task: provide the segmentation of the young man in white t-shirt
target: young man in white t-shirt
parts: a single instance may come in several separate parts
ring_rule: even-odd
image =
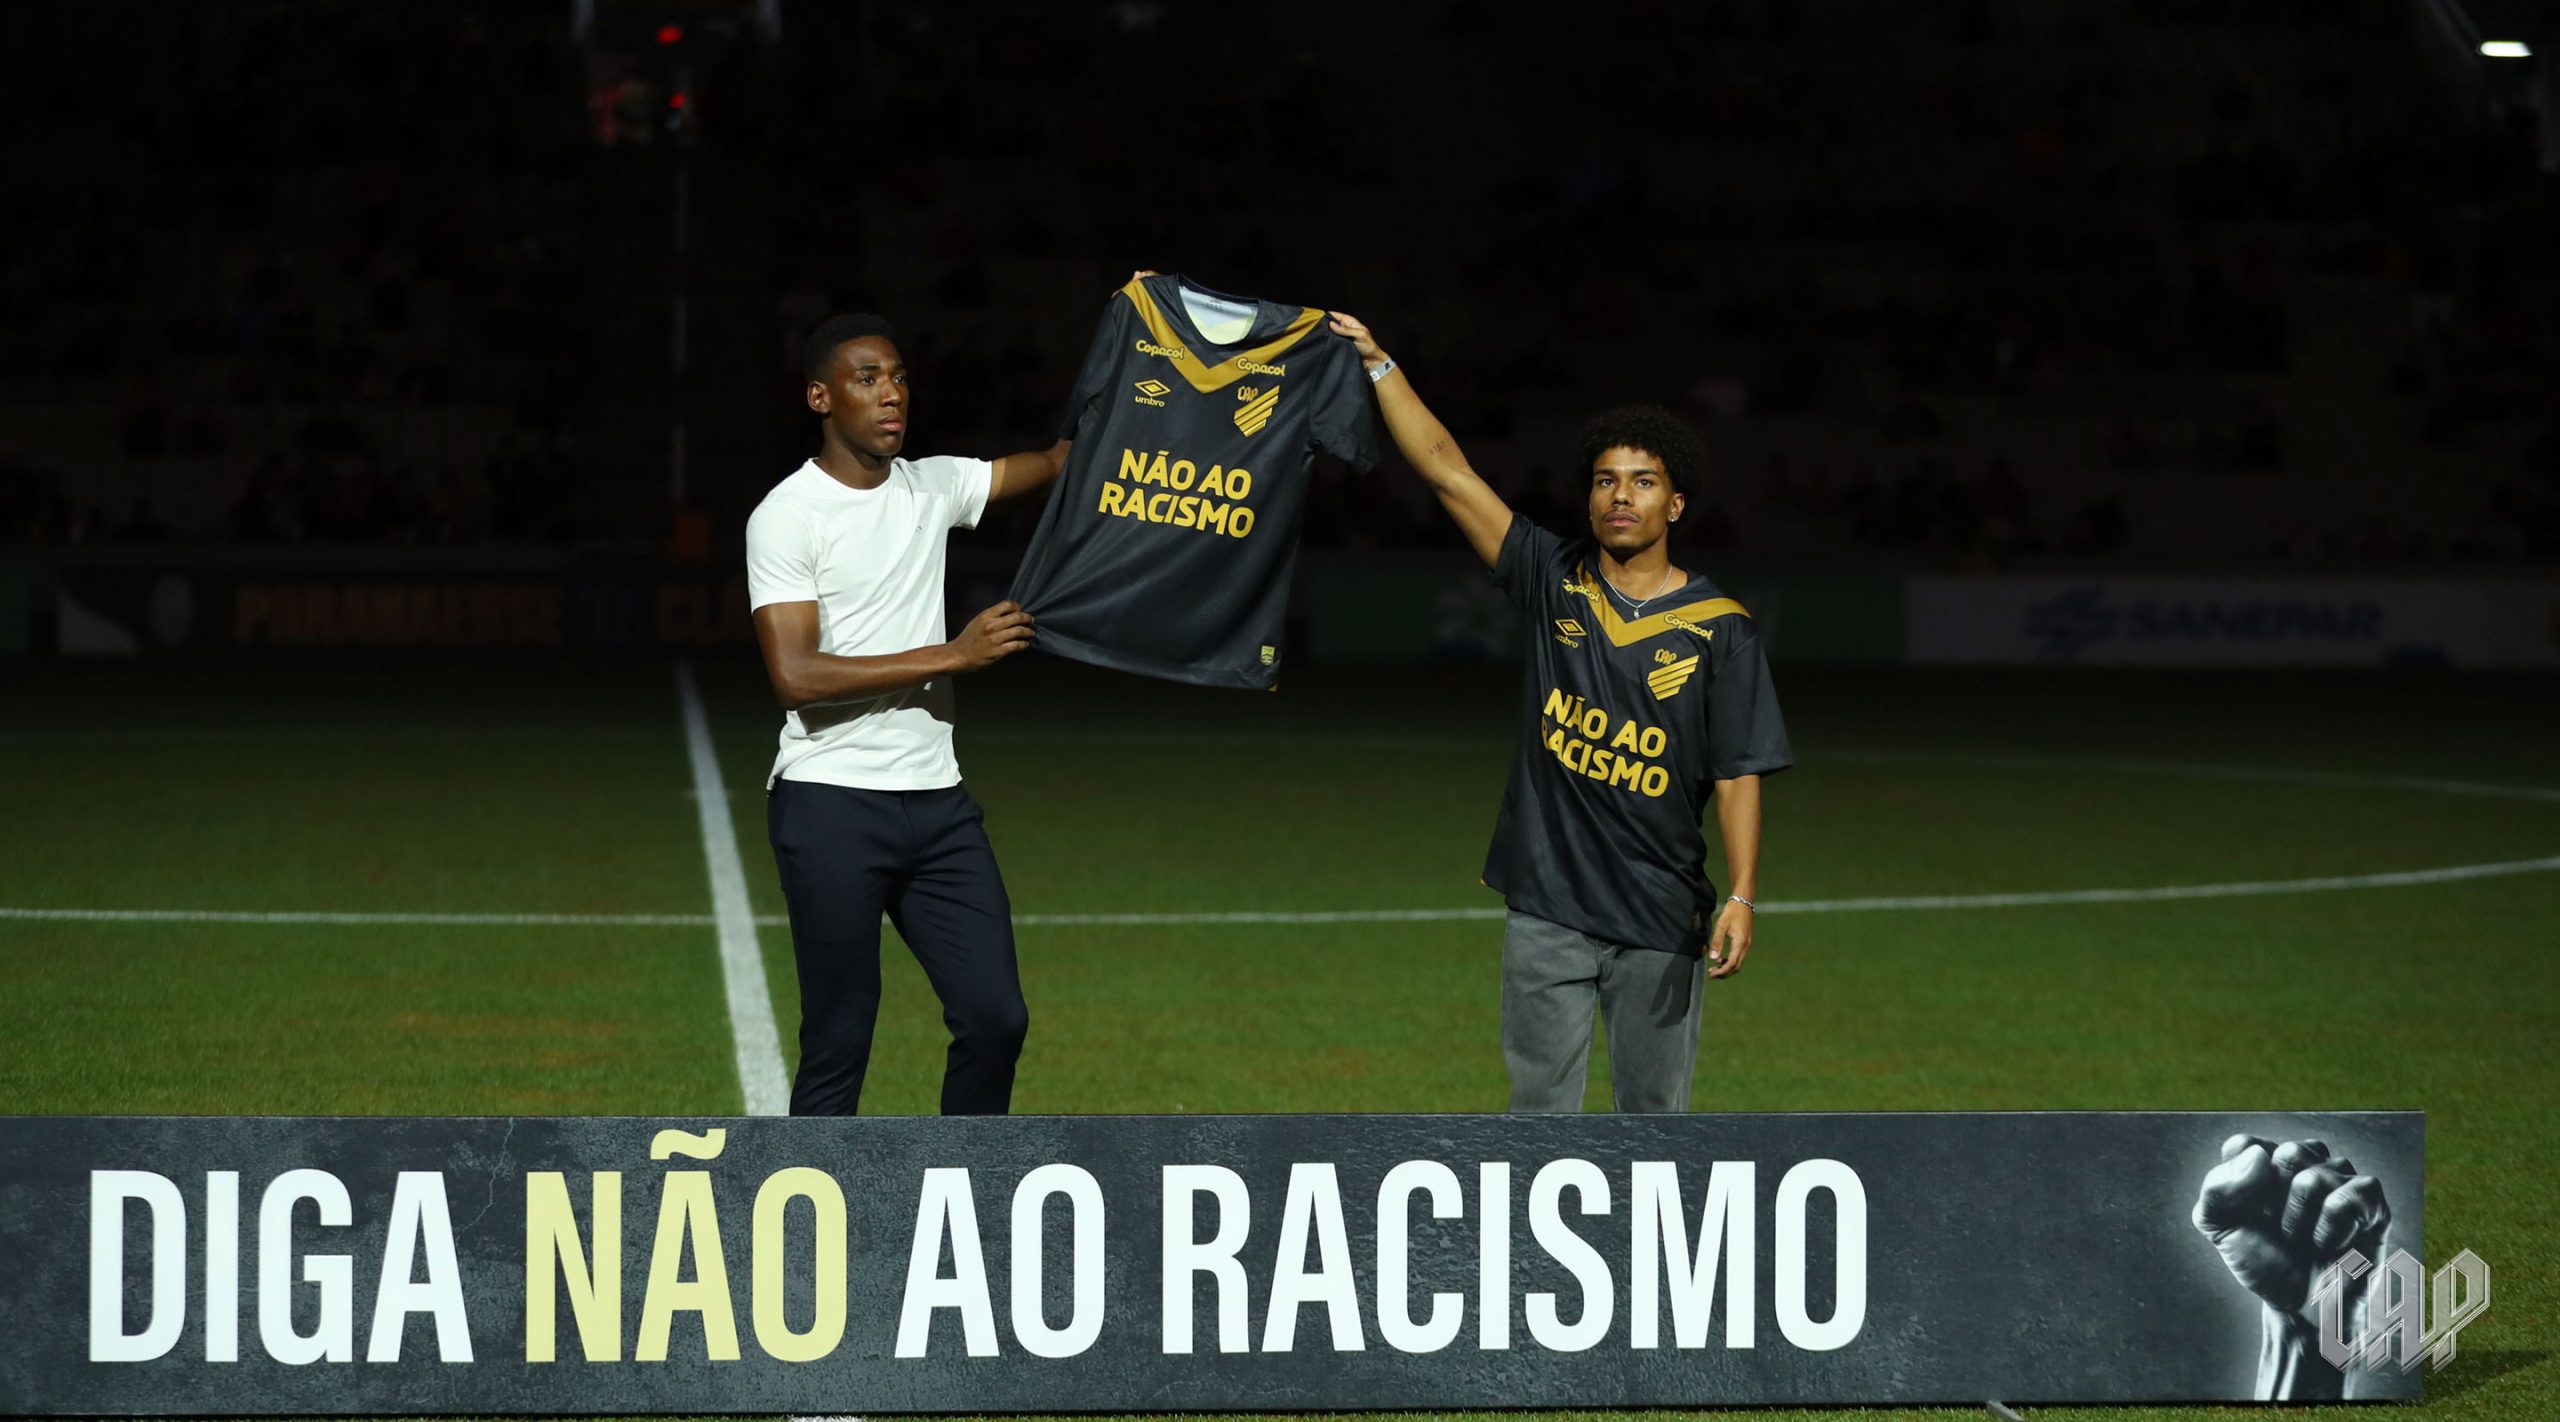
[[[1033,620],[1010,600],[987,609],[947,641],[943,592],[947,532],[976,526],[987,502],[1044,489],[1062,468],[1069,444],[994,460],[902,457],[912,393],[887,321],[856,314],[823,322],[808,342],[806,401],[822,422],[822,451],[769,492],[747,523],[748,579],[759,645],[786,718],[768,788],[768,830],[789,912],[802,1003],[801,1056],[789,1106],[793,1115],[852,1115],[858,1108],[880,993],[879,926],[885,911],[926,971],[952,1033],[941,1102],[944,1114],[1004,1114],[1027,1027],[1006,892],[976,802],[963,788],[952,745],[954,675],[987,667],[1031,644]]]

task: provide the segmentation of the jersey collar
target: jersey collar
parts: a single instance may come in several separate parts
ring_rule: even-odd
[[[1197,390],[1205,394],[1224,388],[1245,374],[1245,364],[1262,364],[1295,346],[1324,318],[1323,310],[1302,307],[1276,336],[1246,349],[1216,346],[1201,340],[1177,301],[1158,303],[1145,278],[1133,278],[1119,293],[1128,299],[1156,345],[1167,348],[1169,362]],[[1177,275],[1161,279],[1177,290],[1183,286],[1232,301],[1247,300],[1224,296]],[[1264,325],[1276,310],[1271,303],[1252,301],[1261,312],[1255,324]],[[1214,365],[1201,359],[1201,351],[1229,352]]]
[[[1687,630],[1704,640],[1712,639],[1712,630],[1705,625],[1712,619],[1731,614],[1749,615],[1743,605],[1729,597],[1713,596],[1675,606],[1637,619],[1625,619],[1600,585],[1600,576],[1585,562],[1576,564],[1573,575],[1565,581],[1567,589],[1584,597],[1592,608],[1595,619],[1611,643],[1622,648],[1674,629]]]

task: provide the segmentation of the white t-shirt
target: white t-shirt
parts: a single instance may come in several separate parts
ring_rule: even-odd
[[[875,489],[853,490],[810,461],[767,493],[747,522],[747,575],[752,608],[799,600],[819,603],[819,651],[848,657],[892,654],[945,642],[944,581],[948,530],[975,527],[991,493],[992,465],[980,459],[937,457],[916,460],[893,458],[886,480]],[[883,790],[937,789],[955,785],[962,779],[951,743],[955,696],[945,676],[913,688],[860,701],[818,705],[787,713],[769,783],[780,778]]]

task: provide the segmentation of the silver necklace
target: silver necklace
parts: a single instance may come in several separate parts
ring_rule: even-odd
[[[1640,612],[1642,608],[1671,590],[1670,579],[1677,569],[1667,566],[1657,587],[1656,592],[1640,600],[1619,589],[1604,576],[1600,580],[1626,604],[1629,612]]]

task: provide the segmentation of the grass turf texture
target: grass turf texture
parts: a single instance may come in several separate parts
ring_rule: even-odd
[[[2558,874],[2418,886],[2179,902],[1766,916],[1750,969],[1710,994],[1697,1100],[1716,1110],[2421,1107],[2429,1111],[2431,1245],[2478,1250],[2497,1270],[2497,1304],[2411,1417],[2560,1416],[2552,1287],[2537,1225],[2555,1174]],[[0,714],[0,906],[89,908],[707,914],[709,903],[671,674],[656,663],[25,667]],[[2142,772],[2102,761],[2175,762],[2560,786],[2548,678],[1780,671],[1803,768],[1772,782],[1764,897],[1776,900],[2119,887],[2358,874],[2560,853],[2560,802]],[[20,1112],[725,1114],[738,1102],[710,928],[329,926],[0,921],[0,1089]],[[1029,662],[966,683],[960,749],[1021,913],[1494,907],[1475,882],[1512,738],[1516,673],[1318,669],[1274,696],[1215,693]],[[1330,925],[1024,926],[1019,938],[1034,1024],[1016,1103],[1025,1112],[1497,1110],[1501,1103],[1493,922]],[[752,662],[700,668],[759,913],[780,914],[758,810],[776,717]],[[868,1109],[925,1113],[936,1100],[942,1039],[930,992],[892,937]],[[2263,1409],[2036,1409],[2039,1419],[2255,1418]],[[762,930],[786,1045],[797,1012],[786,932]],[[1984,1416],[1979,1410],[1900,1411],[1779,1416]]]

